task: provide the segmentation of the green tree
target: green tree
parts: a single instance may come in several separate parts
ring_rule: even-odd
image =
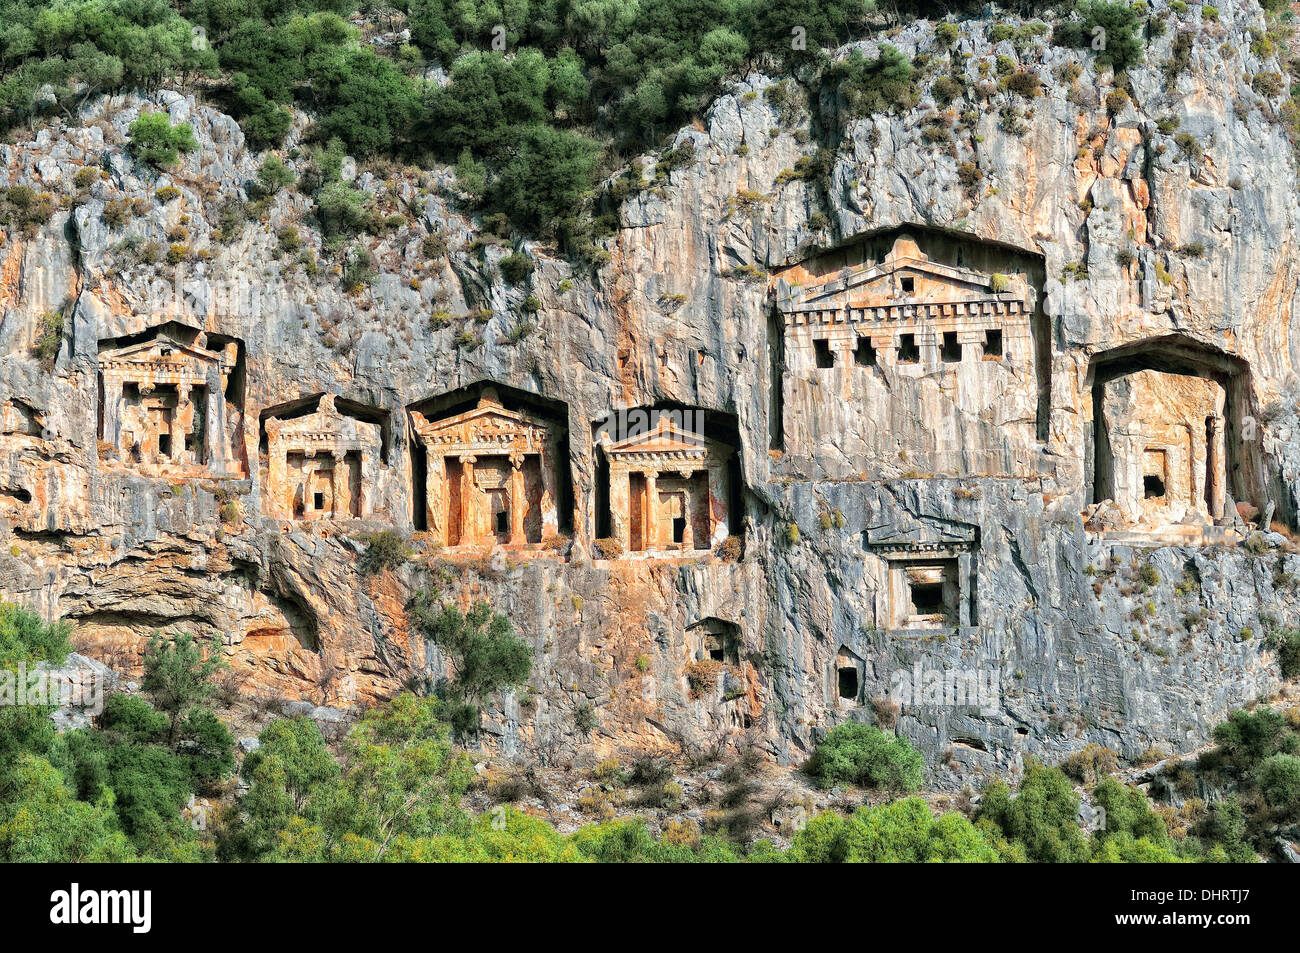
[[[925,763],[906,738],[888,735],[875,726],[850,722],[835,727],[819,742],[807,767],[808,771],[824,788],[843,783],[903,792],[914,791],[920,787]]]
[[[1026,765],[1025,775],[1015,797],[1003,782],[995,783],[985,790],[975,819],[991,822],[1008,841],[1022,846],[1028,860],[1045,863],[1082,862],[1088,858],[1088,846],[1077,821],[1079,800],[1065,775],[1058,769],[1031,762]]]
[[[244,759],[241,774],[249,786],[229,824],[219,832],[219,852],[224,859],[259,860],[268,857],[277,849],[281,834],[286,831],[294,817],[304,812],[318,790],[337,785],[341,772],[338,764],[328,750],[317,725],[308,717],[273,720],[259,735],[259,746]]]
[[[474,775],[468,756],[452,748],[439,701],[406,693],[371,711],[353,728],[345,742],[342,773],[337,784],[322,784],[312,789],[301,814],[293,817],[279,837],[278,858],[291,860],[380,861],[410,855],[417,840],[467,833],[470,824],[459,803]]]
[[[142,113],[128,128],[129,150],[138,161],[163,169],[175,166],[179,159],[179,152],[188,152],[197,148],[190,126],[186,124],[171,125],[167,115],[161,112]]]
[[[79,801],[67,788],[58,770],[46,760],[31,754],[22,754],[14,763],[0,801],[0,860],[7,862],[65,863],[70,862],[120,862],[134,859],[135,852],[130,842],[118,828],[114,812],[112,793],[107,791],[95,804]]]
[[[182,720],[190,711],[210,699],[215,690],[210,677],[226,665],[221,653],[220,638],[214,635],[207,644],[207,650],[188,633],[181,633],[173,639],[166,639],[157,633],[148,640],[144,658],[144,675],[141,685],[143,690],[152,696],[155,706],[170,718],[169,742],[176,743]]]
[[[523,684],[532,672],[532,647],[516,636],[508,617],[496,612],[484,601],[476,602],[466,614],[454,606],[442,603],[425,591],[419,591],[408,604],[407,612],[415,628],[426,638],[436,643],[453,658],[455,675],[442,694],[450,704],[451,723],[460,731],[471,732],[478,730],[481,703],[494,692]]]

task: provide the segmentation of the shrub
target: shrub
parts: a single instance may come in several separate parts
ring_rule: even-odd
[[[517,252],[501,259],[500,264],[501,273],[507,282],[513,285],[519,285],[526,281],[532,274],[534,270],[534,265],[531,259],[525,254],[521,252]]]
[[[384,530],[369,535],[366,539],[368,546],[358,559],[358,569],[364,575],[372,575],[387,569],[395,569],[405,564],[412,554],[405,539],[400,533],[394,530]]]
[[[1294,627],[1286,627],[1269,631],[1266,646],[1277,653],[1282,676],[1286,678],[1293,678],[1300,674],[1300,628]]]
[[[1037,73],[1031,69],[1020,69],[1006,76],[1001,82],[1003,88],[1016,95],[1026,98],[1033,98],[1039,96],[1041,82]]]
[[[888,735],[875,726],[856,723],[846,723],[836,727],[819,742],[807,768],[808,772],[824,787],[845,783],[863,787],[882,788],[896,792],[914,791],[921,786],[924,762],[920,754],[914,750],[906,738]]]
[[[48,193],[37,193],[30,187],[22,185],[0,188],[0,225],[20,230],[23,234],[29,236],[35,234],[36,230],[47,223],[53,215],[55,208],[53,196]]]
[[[272,195],[280,190],[293,184],[294,180],[293,172],[277,156],[269,156],[261,165],[257,174],[257,181],[264,194]]]
[[[179,190],[172,186],[165,186],[155,191],[155,199],[161,203],[167,203],[179,198],[181,194]]]
[[[981,831],[959,813],[949,813],[936,818],[921,798],[907,798],[886,805],[859,808],[849,819],[830,811],[817,814],[796,834],[790,852],[790,859],[804,863],[860,863],[997,862],[998,856]]]
[[[1297,738],[1289,730],[1284,716],[1270,708],[1260,708],[1253,712],[1239,710],[1232,713],[1228,719],[1215,727],[1213,737],[1229,765],[1244,773],[1266,758],[1278,753],[1290,753],[1296,748]]]
[[[360,246],[356,246],[347,255],[341,274],[340,283],[343,290],[350,294],[358,292],[372,281],[377,274],[373,259],[368,250]]]
[[[1080,19],[1065,21],[1058,25],[1053,36],[1053,42],[1059,45],[1080,48],[1090,48],[1099,28],[1104,31],[1105,41],[1102,49],[1095,51],[1098,62],[1112,66],[1116,73],[1122,72],[1137,64],[1143,58],[1143,42],[1140,34],[1143,22],[1136,9],[1122,0],[1081,0],[1076,7]]]
[[[822,82],[832,89],[837,89],[850,117],[860,117],[897,110],[902,111],[914,106],[918,97],[913,67],[904,54],[894,47],[886,43],[881,45],[879,58],[869,61],[858,49],[854,49],[847,59],[834,63],[823,72]]]
[[[1068,756],[1061,764],[1061,769],[1069,776],[1082,783],[1095,784],[1118,768],[1118,756],[1113,750],[1095,743],[1088,743],[1083,749]]]
[[[574,724],[579,733],[583,735],[590,735],[599,725],[599,720],[589,702],[584,702],[575,707],[574,714]]]
[[[1293,812],[1300,808],[1300,758],[1289,754],[1276,754],[1263,761],[1257,770],[1257,780],[1260,790],[1269,806],[1282,811]]]
[[[167,115],[161,112],[148,112],[140,115],[128,128],[128,149],[136,160],[161,169],[173,167],[179,160],[179,153],[191,151],[198,147],[188,123],[172,126]]]
[[[48,372],[53,368],[62,343],[64,323],[64,314],[60,311],[47,311],[38,318],[35,341],[33,347],[33,352],[42,368]]]
[[[1030,761],[1017,795],[1013,798],[1005,783],[997,782],[986,789],[976,815],[976,822],[991,824],[1009,841],[1020,843],[1028,859],[1043,863],[1079,862],[1087,858],[1087,844],[1077,823],[1079,801],[1063,772]]]

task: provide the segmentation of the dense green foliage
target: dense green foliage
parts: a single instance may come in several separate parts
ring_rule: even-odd
[[[197,147],[190,126],[186,124],[172,126],[166,114],[159,112],[146,112],[133,121],[128,130],[130,152],[139,161],[163,170],[177,165],[180,152],[189,152]]]
[[[936,818],[925,803],[917,798],[908,798],[877,807],[863,807],[849,817],[829,812],[816,815],[796,836],[790,852],[792,860],[817,863],[958,862],[997,862],[999,857],[984,835],[966,818],[956,813],[948,813]]]
[[[1089,835],[1079,824],[1079,796],[1061,769],[1030,762],[1017,791],[998,781],[985,790],[972,820],[957,811],[937,814],[919,797],[811,816],[786,851],[732,832],[730,819],[705,832],[672,820],[657,834],[640,818],[591,823],[566,837],[545,821],[502,806],[475,818],[464,805],[475,776],[469,757],[452,742],[457,710],[529,677],[531,655],[505,618],[480,602],[466,613],[422,593],[409,606],[413,624],[453,658],[456,677],[439,698],[404,694],[368,712],[333,749],[309,718],[274,719],[239,769],[248,789],[237,795],[231,779],[236,763],[232,735],[208,706],[217,655],[188,637],[151,640],[145,657],[144,696],[112,695],[94,728],[56,733],[45,709],[10,706],[0,712],[0,861],[169,860],[388,861],[701,862],[1171,862],[1189,860],[1252,862],[1266,848],[1270,825],[1293,822],[1300,812],[1300,735],[1293,719],[1271,709],[1237,712],[1214,732],[1218,745],[1197,767],[1242,792],[1204,806],[1176,836],[1142,793],[1105,776],[1092,786],[1089,799],[1105,813],[1105,824]],[[919,786],[921,758],[904,740],[852,722],[827,734],[810,765],[823,783],[863,784],[894,793]],[[68,629],[0,603],[0,651],[7,664],[61,659],[67,650]],[[726,815],[734,791],[749,797],[757,761],[743,757],[717,775],[727,785],[716,803]],[[671,769],[648,761],[623,776],[658,792],[652,803],[663,806],[674,798]],[[207,833],[195,832],[181,811],[194,794],[226,800]],[[616,764],[601,776],[622,774]]]
[[[887,734],[875,726],[850,722],[835,727],[818,744],[807,770],[825,787],[842,784],[884,789],[895,792],[910,792],[920,788],[925,763],[906,738]]]
[[[55,734],[47,709],[26,706],[0,708],[0,859],[125,859],[140,854],[158,858],[199,859],[196,837],[179,812],[193,794],[207,792],[234,769],[234,742],[228,730],[203,703],[211,692],[207,680],[215,668],[187,635],[170,642],[152,639],[146,654],[143,685],[155,704],[140,696],[111,695],[95,727]],[[61,660],[67,649],[67,626],[43,624],[37,617],[8,605],[0,605],[0,643],[6,660]]]

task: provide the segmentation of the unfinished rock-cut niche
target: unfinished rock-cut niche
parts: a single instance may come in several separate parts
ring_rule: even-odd
[[[263,508],[267,516],[298,520],[368,518],[375,516],[380,467],[385,466],[384,411],[340,399],[329,393],[267,410],[262,416],[263,450],[265,457]]]
[[[779,431],[793,463],[807,459],[820,474],[895,476],[905,472],[1024,476],[1039,472],[1040,444],[1047,436],[1050,384],[1049,325],[1039,302],[1044,270],[1039,257],[1016,249],[932,229],[912,228],[868,236],[781,271],[775,287],[782,339],[773,349],[784,355],[779,397],[774,392],[768,405],[783,414]]]
[[[1232,523],[1237,501],[1262,506],[1263,480],[1257,441],[1244,439],[1242,421],[1250,416],[1249,372],[1245,362],[1181,335],[1168,335],[1103,352],[1092,359],[1088,378],[1092,424],[1086,471],[1090,502],[1089,527],[1098,531],[1147,532],[1191,538],[1218,534],[1210,527]]]
[[[151,477],[245,477],[246,471],[242,444],[243,350],[240,341],[171,322],[138,335],[99,342],[98,359],[100,461],[112,467],[121,467]]]
[[[901,523],[881,523],[867,527],[863,534],[864,550],[877,561],[877,577],[883,581],[881,600],[876,615],[885,620],[887,628],[897,630],[924,630],[964,628],[978,624],[976,605],[976,559],[979,543],[977,527],[952,521],[923,520]]]
[[[567,410],[561,405],[512,389],[482,383],[412,407],[414,497],[418,502],[413,519],[417,529],[429,532],[439,546],[467,549],[504,545],[513,547],[557,545],[560,535],[571,530],[572,494],[568,463]]]
[[[688,627],[687,632],[694,640],[694,654],[697,661],[705,661],[709,660],[730,665],[740,665],[743,639],[740,627],[732,622],[714,617],[708,617]]]
[[[865,684],[865,660],[845,645],[841,645],[835,657],[830,675],[831,689],[831,698],[837,703],[843,705],[857,705],[861,702]]]
[[[615,538],[624,553],[668,556],[710,551],[732,535],[739,535],[740,476],[737,433],[734,418],[696,408],[665,406],[617,412],[594,426],[594,441],[599,448],[596,482],[596,536]]]

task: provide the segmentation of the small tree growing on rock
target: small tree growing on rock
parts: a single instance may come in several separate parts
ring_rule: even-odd
[[[192,151],[198,147],[189,124],[172,126],[166,114],[158,111],[141,114],[128,128],[129,150],[136,160],[161,169],[173,167],[179,160],[179,153]]]
[[[478,731],[482,701],[496,691],[523,684],[531,674],[532,657],[531,646],[516,636],[508,618],[492,609],[487,601],[477,601],[466,614],[454,606],[445,604],[426,591],[419,591],[407,605],[408,616],[417,630],[448,653],[453,662],[454,676],[439,692],[448,703],[451,725],[464,734]]]

